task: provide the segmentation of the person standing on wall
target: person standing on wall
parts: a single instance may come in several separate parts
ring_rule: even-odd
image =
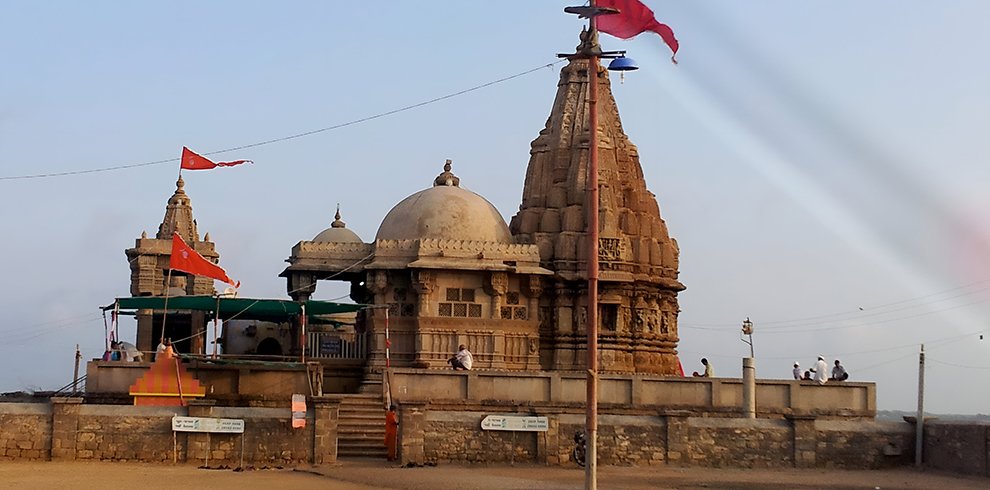
[[[820,384],[825,384],[828,378],[826,373],[827,367],[825,360],[823,356],[819,356],[817,361],[815,365],[814,374],[814,380]]]
[[[799,363],[797,361],[793,364],[793,368],[792,373],[795,380],[801,380],[802,378],[802,371],[801,371]]]

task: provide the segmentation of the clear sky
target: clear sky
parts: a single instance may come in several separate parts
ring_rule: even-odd
[[[704,355],[721,376],[737,376],[748,347],[739,340],[739,325],[747,316],[754,322],[758,376],[786,379],[795,360],[807,368],[818,355],[841,359],[854,379],[876,381],[879,409],[915,408],[918,345],[929,348],[926,406],[935,412],[990,413],[990,147],[990,3],[981,0],[645,1],[674,30],[682,44],[676,67],[658,37],[647,33],[629,42],[603,36],[605,49],[627,49],[643,68],[612,84],[626,131],[638,147],[646,179],[681,250],[680,351],[686,371],[697,370]],[[182,145],[204,153],[334,126],[454,93],[558,61],[554,54],[573,51],[582,22],[562,12],[566,1],[288,2],[38,2],[0,1],[0,206],[2,278],[0,282],[0,390],[53,389],[70,382],[75,343],[87,359],[103,354],[103,321],[97,307],[129,293],[129,270],[124,252],[144,230],[154,236],[174,188]],[[449,157],[463,186],[488,198],[507,219],[518,209],[530,144],[547,120],[555,92],[560,65],[397,114],[300,138],[217,155],[217,159],[252,158],[254,165],[184,174],[201,234],[209,232],[230,275],[242,282],[242,296],[285,297],[285,281],[277,277],[292,246],[328,227],[338,202],[348,227],[370,242],[387,210],[406,196],[427,187]],[[122,170],[32,180],[7,177],[97,169],[172,158],[177,161]],[[343,288],[321,283],[315,298],[330,299],[346,294]],[[133,340],[133,323],[124,322],[124,340]]]

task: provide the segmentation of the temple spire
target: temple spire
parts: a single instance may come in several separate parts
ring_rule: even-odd
[[[184,181],[180,174],[176,184],[176,190],[168,201],[165,214],[156,236],[157,239],[171,239],[173,233],[177,233],[188,242],[199,242],[199,237],[196,222],[193,216],[191,202],[184,189]]]

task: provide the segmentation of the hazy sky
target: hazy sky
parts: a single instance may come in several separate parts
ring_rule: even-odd
[[[841,359],[855,380],[876,381],[880,409],[915,408],[919,343],[929,350],[926,402],[932,412],[990,413],[990,337],[990,278],[990,34],[990,2],[979,1],[646,1],[674,29],[682,48],[675,67],[659,38],[649,33],[629,42],[603,36],[605,49],[627,49],[643,68],[612,84],[626,131],[638,146],[646,179],[681,250],[680,353],[686,371],[699,369],[702,355],[711,360],[718,375],[737,376],[748,347],[739,340],[739,324],[748,316],[754,322],[758,376],[786,379],[795,360],[807,368],[818,354]],[[395,2],[0,2],[0,196],[3,318],[0,322],[0,390],[53,389],[70,382],[75,343],[89,360],[103,352],[103,320],[97,307],[129,293],[129,270],[124,252],[144,230],[153,236],[174,188],[182,145],[204,153],[335,126],[444,96],[558,61],[554,54],[573,51],[582,22],[561,12],[567,1]],[[328,227],[338,202],[348,227],[370,242],[387,210],[406,196],[429,186],[448,157],[463,186],[488,198],[507,219],[518,209],[530,145],[548,117],[559,77],[561,64],[401,113],[308,136],[219,155],[217,159],[252,158],[254,165],[183,174],[201,233],[209,232],[230,275],[241,282],[244,297],[285,297],[285,281],[277,277],[292,246]],[[89,170],[172,158],[174,162],[61,177],[18,179],[25,175]],[[316,299],[338,298],[347,290],[321,282]],[[124,340],[133,340],[133,321],[121,325]]]

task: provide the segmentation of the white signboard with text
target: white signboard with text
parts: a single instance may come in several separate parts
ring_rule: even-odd
[[[527,416],[505,415],[489,415],[484,418],[481,423],[481,429],[486,430],[517,431],[532,431],[543,432],[548,430],[548,418],[543,416]]]
[[[194,432],[217,433],[243,433],[245,424],[243,419],[231,419],[181,416],[173,416],[172,421],[172,430],[178,432]]]

